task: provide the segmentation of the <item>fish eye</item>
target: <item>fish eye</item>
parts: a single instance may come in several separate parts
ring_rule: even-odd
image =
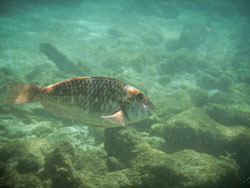
[[[144,94],[140,93],[137,95],[138,99],[142,100],[143,99],[143,95]]]

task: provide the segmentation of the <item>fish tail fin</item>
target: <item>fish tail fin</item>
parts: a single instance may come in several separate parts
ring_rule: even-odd
[[[18,104],[34,102],[40,102],[36,100],[37,97],[36,97],[40,92],[41,94],[41,90],[39,86],[32,85],[16,82],[8,82],[8,90],[6,103],[11,105],[12,104]]]

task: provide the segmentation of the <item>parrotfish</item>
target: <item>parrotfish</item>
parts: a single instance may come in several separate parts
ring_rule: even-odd
[[[144,93],[134,87],[116,79],[104,77],[77,77],[68,79],[55,84],[43,87],[16,82],[8,82],[7,104],[18,104],[34,102],[39,102],[46,108],[52,112],[57,116],[66,116],[75,118],[83,122],[83,123],[97,127],[107,128],[112,127],[123,126],[129,123],[141,121],[151,115],[151,111],[154,107],[153,103],[148,99]]]

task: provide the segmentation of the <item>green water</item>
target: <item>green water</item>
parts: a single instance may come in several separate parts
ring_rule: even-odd
[[[41,0],[37,1],[25,0],[1,0],[0,5],[0,183],[0,188],[77,188],[125,188],[164,187],[168,188],[197,187],[250,187],[250,23],[250,2],[246,0],[227,0],[211,1],[205,0],[179,1],[122,0],[114,1],[88,0],[58,1]],[[57,117],[37,103],[31,103],[16,105],[6,105],[7,81],[14,81],[43,86],[49,85],[75,76],[102,76],[116,78],[134,86],[144,92],[156,106],[152,116],[140,122],[116,128],[102,129],[86,125],[71,117]],[[45,43],[51,45],[54,50],[48,48],[43,51],[40,45]]]

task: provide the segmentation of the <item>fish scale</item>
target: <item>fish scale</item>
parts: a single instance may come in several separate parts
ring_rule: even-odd
[[[103,109],[110,109],[117,96],[118,93],[122,94],[122,87],[118,85],[126,85],[124,84],[118,83],[118,84],[112,80],[113,81],[104,82],[105,78],[85,78],[83,79],[76,80],[71,80],[61,84],[57,84],[48,87],[53,87],[52,91],[50,91],[48,95],[49,101],[55,102],[54,101],[54,97],[56,97],[64,94],[64,93],[69,96],[71,96],[71,102],[67,104],[67,101],[61,100],[59,97],[59,103],[61,103],[61,105],[72,105],[72,106],[76,105],[78,106],[86,103],[82,103],[82,99],[84,101],[89,101],[89,108],[84,110],[91,110],[92,112],[93,113],[102,112],[100,106],[105,105],[107,105],[107,108],[104,107]],[[48,92],[48,88],[46,86],[44,89],[44,93]],[[105,93],[109,94],[113,93],[112,96],[105,95]],[[110,90],[113,92],[104,92],[108,90]],[[83,98],[78,96],[82,96],[80,95],[84,96]],[[85,108],[85,105],[81,106]],[[62,91],[61,93],[60,95],[60,91]]]

